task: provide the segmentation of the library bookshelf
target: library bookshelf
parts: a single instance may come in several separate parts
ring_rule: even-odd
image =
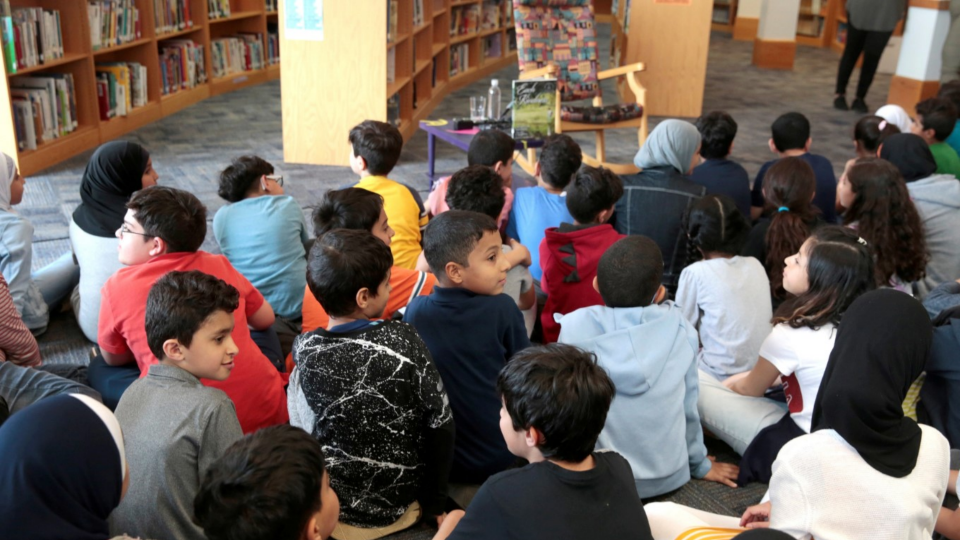
[[[17,159],[21,174],[29,175],[174,113],[209,97],[280,78],[279,63],[267,64],[261,69],[233,73],[214,78],[211,55],[211,41],[240,33],[261,34],[266,41],[268,27],[278,23],[278,12],[267,9],[267,0],[229,0],[230,16],[212,19],[207,12],[207,0],[189,0],[188,4],[192,26],[173,31],[158,31],[153,3],[165,0],[132,0],[140,19],[140,37],[129,42],[96,48],[92,44],[87,2],[80,0],[10,0],[11,8],[36,7],[60,12],[64,57],[9,74],[4,64],[6,84],[0,85],[0,150]],[[11,108],[11,85],[15,86],[18,77],[69,72],[74,78],[77,128],[70,133],[37,144],[36,150],[20,150],[17,143],[15,122]],[[96,81],[97,65],[111,62],[136,62],[146,67],[146,104],[130,110],[124,115],[101,120]],[[161,76],[160,51],[171,40],[190,40],[203,48],[205,82],[163,95]]]
[[[295,65],[296,69],[284,70],[281,76],[284,158],[286,162],[328,165],[349,165],[348,131],[365,119],[393,122],[407,141],[442,100],[452,92],[516,62],[516,41],[511,0],[354,0],[350,2],[324,2],[324,33],[322,42],[288,39],[284,27],[280,28],[280,46],[286,66]],[[482,17],[476,25],[461,25],[457,22],[466,11],[479,11]],[[282,17],[291,2],[282,2],[280,8]],[[464,99],[462,116],[468,116],[468,102]],[[509,84],[502,84],[503,92],[509,92]]]

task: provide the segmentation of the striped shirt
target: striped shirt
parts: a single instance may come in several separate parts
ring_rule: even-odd
[[[0,361],[9,361],[17,365],[32,367],[40,366],[42,362],[37,342],[32,334],[23,322],[12,299],[7,281],[0,274]]]

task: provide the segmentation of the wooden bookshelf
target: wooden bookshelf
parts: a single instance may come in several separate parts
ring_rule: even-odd
[[[0,86],[0,110],[0,150],[16,158],[22,175],[30,175],[179,111],[209,97],[280,78],[279,64],[268,65],[263,69],[230,74],[226,77],[214,78],[210,46],[211,40],[241,32],[262,33],[265,58],[267,54],[267,27],[278,22],[278,13],[266,11],[265,0],[230,0],[231,13],[229,17],[210,19],[205,0],[191,0],[190,5],[192,27],[165,33],[157,32],[154,16],[154,0],[135,0],[141,23],[141,34],[139,38],[126,43],[93,49],[86,0],[10,0],[11,8],[34,7],[60,11],[65,56],[40,65],[5,74],[7,83]],[[36,150],[18,151],[13,116],[10,104],[10,80],[23,75],[41,75],[45,73],[72,73],[75,83],[78,128],[69,134],[39,144]],[[133,109],[128,114],[104,121],[100,119],[96,90],[95,64],[104,62],[137,62],[147,67],[147,104]],[[173,39],[189,39],[203,47],[207,82],[169,95],[162,95],[159,43]]]
[[[737,0],[713,0],[712,25],[711,30],[732,33],[737,14]]]
[[[441,101],[452,92],[516,62],[516,50],[510,50],[513,21],[512,0],[396,0],[397,20],[396,37],[388,43],[386,33],[389,17],[389,0],[355,0],[351,2],[332,2],[324,1],[324,41],[304,41],[288,39],[282,27],[280,39],[285,61],[304,68],[282,72],[283,141],[285,162],[346,166],[349,162],[348,131],[364,119],[388,121],[388,102],[393,95],[399,100],[399,117],[395,123],[406,141],[415,133],[421,120],[425,120]],[[496,4],[499,15],[496,28],[476,28],[463,35],[451,35],[451,19],[458,10],[475,6],[481,8]],[[451,55],[460,46],[468,47],[468,65],[454,75],[450,74]],[[415,4],[422,1],[422,21],[414,21]],[[392,81],[388,79],[388,64],[392,55],[394,70]],[[463,116],[468,116],[467,103],[463,101]],[[281,17],[286,6],[280,5]]]

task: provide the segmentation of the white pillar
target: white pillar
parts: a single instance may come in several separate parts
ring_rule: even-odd
[[[759,23],[761,8],[763,0],[741,0],[738,2],[736,18],[734,24],[733,39],[744,41],[753,41],[756,37]]]
[[[753,65],[764,68],[792,70],[796,51],[796,34],[799,12],[800,0],[762,0],[757,36],[754,42]]]
[[[948,1],[926,0],[911,0],[907,15],[906,26],[896,70],[891,80],[888,103],[900,105],[909,112],[913,112],[915,104],[938,93],[943,49],[951,23]]]

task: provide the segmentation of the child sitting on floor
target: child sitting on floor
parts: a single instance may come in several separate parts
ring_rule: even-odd
[[[497,374],[515,353],[530,346],[521,312],[514,301],[502,293],[507,277],[507,263],[502,252],[502,239],[493,218],[476,212],[450,210],[435,217],[427,228],[424,240],[424,251],[438,284],[430,296],[415,298],[408,306],[404,320],[413,325],[426,344],[439,371],[448,394],[457,430],[451,481],[461,484],[480,484],[491,475],[504,470],[515,461],[499,434],[496,419],[500,406],[495,389]]]
[[[263,429],[236,442],[212,465],[203,479],[193,506],[197,520],[208,540],[324,540],[329,538],[337,522],[340,506],[337,495],[331,487],[322,448],[316,440],[301,429],[284,424]]]
[[[724,195],[708,195],[695,202],[686,220],[686,231],[691,244],[697,248],[703,259],[686,267],[681,273],[676,302],[689,322],[698,330],[700,341],[698,359],[699,369],[718,380],[751,369],[756,361],[760,345],[770,332],[772,311],[769,293],[769,282],[762,264],[756,258],[739,256],[749,231],[749,225],[732,200]]]
[[[115,535],[124,532],[148,538],[206,539],[204,531],[193,522],[193,500],[208,469],[242,434],[233,403],[221,390],[205,387],[200,379],[225,380],[230,376],[238,349],[231,336],[234,325],[233,313],[239,306],[239,292],[219,278],[194,270],[187,272],[170,271],[151,287],[146,306],[146,338],[151,351],[160,362],[151,366],[147,376],[133,383],[121,398],[115,413],[122,429],[130,470],[130,486],[126,496],[110,517],[111,530]]]
[[[666,300],[666,288],[662,285],[663,261],[658,245],[647,236],[630,235],[613,244],[600,259],[594,284],[606,305],[582,308],[562,317],[559,340],[596,354],[598,362],[612,377],[617,393],[596,448],[613,450],[623,455],[631,465],[637,491],[642,499],[652,497],[680,488],[693,477],[732,485],[737,473],[737,466],[714,462],[708,458],[697,408],[697,333],[672,301]]]
[[[287,392],[292,425],[308,430],[325,448],[332,485],[344,502],[335,536],[378,538],[414,525],[423,514],[433,520],[443,514],[454,438],[454,428],[446,393],[425,345],[410,324],[391,320],[379,321],[390,294],[389,275],[393,258],[387,246],[367,231],[336,229],[320,236],[310,251],[307,279],[310,289],[330,317],[329,325],[297,338],[294,348],[295,366]]]
[[[391,245],[395,265],[410,269],[414,268],[421,249],[422,232],[428,221],[427,212],[417,191],[386,177],[398,162],[403,144],[403,139],[398,129],[389,123],[367,120],[350,129],[349,140],[352,148],[350,163],[354,173],[360,176],[360,180],[354,187],[365,189],[377,193],[383,197],[385,212],[396,235]]]
[[[737,207],[746,218],[750,218],[750,180],[747,172],[743,166],[729,158],[732,151],[738,127],[733,118],[727,112],[715,111],[699,117],[695,125],[702,136],[700,151],[701,161],[689,174],[690,180],[707,188],[707,194],[725,194],[734,200]]]
[[[540,286],[547,297],[541,317],[544,343],[556,342],[561,328],[554,318],[556,314],[563,315],[584,307],[603,304],[603,300],[593,286],[599,260],[608,247],[624,236],[620,234],[607,222],[613,214],[614,206],[623,194],[623,183],[619,176],[607,169],[583,166],[567,189],[566,205],[574,222],[564,222],[558,227],[548,228],[539,247],[543,275]]]
[[[929,146],[937,165],[936,174],[950,174],[960,179],[960,158],[955,150],[945,142],[955,127],[958,116],[958,111],[950,100],[942,98],[929,98],[918,103],[915,108],[916,112],[915,118],[911,127],[911,132],[922,137]]]
[[[615,393],[614,384],[592,355],[574,347],[554,344],[521,351],[504,367],[497,379],[497,392],[501,400],[499,423],[501,435],[511,452],[529,462],[525,467],[500,473],[488,479],[480,489],[465,515],[458,510],[446,519],[434,540],[449,538],[459,540],[521,538],[528,540],[571,540],[578,539],[605,540],[650,540],[650,530],[642,504],[633,485],[630,464],[616,452],[594,450]]]

